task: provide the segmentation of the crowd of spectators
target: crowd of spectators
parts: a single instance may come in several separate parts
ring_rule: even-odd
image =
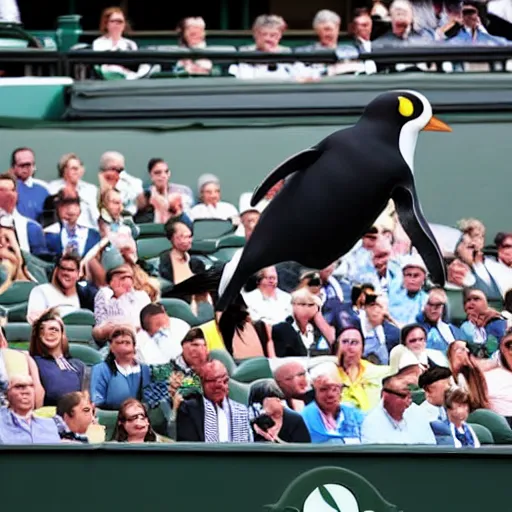
[[[252,26],[253,44],[240,46],[238,50],[271,53],[313,52],[323,50],[334,50],[339,60],[335,64],[305,63],[298,58],[296,62],[265,64],[236,63],[228,67],[227,74],[242,79],[290,79],[302,81],[318,80],[323,77],[351,73],[393,72],[408,70],[428,71],[435,68],[428,63],[387,65],[377,64],[370,60],[360,60],[359,55],[381,48],[393,48],[410,46],[453,45],[471,46],[476,45],[505,46],[511,43],[506,37],[490,33],[487,29],[487,11],[508,25],[507,14],[494,5],[503,0],[491,0],[488,4],[477,0],[465,0],[458,2],[442,2],[397,0],[387,3],[376,0],[370,9],[356,8],[349,22],[349,38],[340,38],[342,22],[340,15],[324,8],[315,15],[312,24],[317,40],[309,45],[292,47],[282,44],[282,39],[287,29],[287,24],[283,17],[274,14],[257,16]],[[100,27],[101,36],[93,42],[92,49],[102,51],[115,51],[138,50],[137,44],[126,36],[130,32],[127,18],[120,7],[112,7],[104,10],[101,16]],[[179,48],[196,50],[221,48],[208,45],[205,21],[200,17],[191,17],[181,20],[177,27]],[[148,76],[157,71],[162,71],[162,66],[141,65],[131,69],[117,65],[101,65],[102,76],[135,79]],[[210,59],[205,58],[194,60],[183,58],[168,70],[193,75],[213,75],[216,68]],[[442,68],[445,72],[470,70],[468,64],[444,62]],[[499,31],[512,39],[512,24],[509,29]]]
[[[443,249],[449,281],[443,289],[430,282],[426,266],[401,227],[392,201],[349,253],[324,269],[305,268],[291,261],[260,270],[223,314],[214,312],[216,293],[200,288],[177,301],[202,320],[195,325],[168,312],[162,303],[182,283],[191,283],[215,263],[198,253],[191,255],[194,230],[206,219],[227,222],[232,236],[250,238],[261,213],[285,183],[279,182],[256,207],[250,206],[247,191],[242,191],[238,206],[222,201],[221,183],[214,174],[199,175],[197,191],[173,182],[167,161],[153,157],[148,161],[146,182],[128,173],[123,154],[110,150],[99,157],[98,187],[85,180],[85,170],[78,155],[68,154],[59,158],[57,180],[47,183],[35,178],[36,154],[28,147],[13,150],[9,171],[0,175],[0,299],[21,282],[32,283],[25,318],[32,328],[27,351],[8,346],[5,321],[0,339],[0,443],[102,442],[106,437],[104,425],[97,423],[102,410],[117,414],[112,440],[120,442],[229,442],[418,444],[480,447],[482,433],[481,415],[500,425],[498,436],[510,443],[512,414],[512,233],[497,233],[494,254],[485,249],[485,226],[477,219],[464,219],[458,224],[460,236],[450,251]],[[87,310],[95,318],[89,345],[99,361],[92,366],[71,352],[66,317]],[[250,361],[265,361],[273,376],[249,382],[246,400],[238,397],[232,369]],[[140,230],[149,223],[160,228],[172,245],[161,253],[145,260],[138,254]],[[455,318],[455,308],[463,308],[465,318]],[[164,420],[157,425],[153,420],[157,413]]]

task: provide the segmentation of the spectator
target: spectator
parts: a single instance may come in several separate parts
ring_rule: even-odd
[[[421,313],[428,299],[428,294],[422,289],[425,283],[427,272],[426,266],[419,255],[405,257],[402,263],[403,283],[401,288],[390,294],[389,301],[389,311],[392,318],[400,325],[405,325],[415,322],[417,315]]]
[[[171,172],[167,163],[162,158],[151,158],[148,163],[148,171],[151,181],[151,186],[144,189],[142,194],[137,197],[137,211],[136,220],[138,223],[145,222],[152,222],[164,224],[171,218],[178,218],[183,217],[187,224],[191,222],[187,215],[190,211],[194,200],[192,191],[188,186],[171,183]]]
[[[299,412],[314,399],[314,391],[309,389],[308,376],[307,372],[303,364],[298,361],[285,361],[274,371],[274,377],[278,385],[283,392],[287,404],[290,409]]]
[[[159,258],[159,275],[174,285],[182,282],[195,274],[202,273],[205,269],[203,261],[196,257],[190,256],[189,252],[192,246],[193,238],[192,230],[182,221],[174,219],[169,219],[165,225],[165,230],[166,236],[173,246],[170,250],[162,252]]]
[[[156,442],[160,441],[159,436],[154,432],[149,420],[146,408],[141,402],[132,398],[124,400],[120,407],[113,436],[113,441],[119,442],[136,443]]]
[[[241,300],[237,303],[233,303],[223,312],[218,324],[224,343],[226,349],[233,357],[236,361],[255,357],[276,357],[275,347],[273,342],[271,326],[261,320],[253,321],[245,303]]]
[[[367,358],[371,355],[376,358],[379,364],[389,365],[389,354],[394,347],[399,344],[400,336],[400,329],[393,323],[389,320],[389,316],[387,312],[387,306],[383,297],[372,293],[366,293],[364,309],[360,313],[360,318],[361,328],[364,335],[364,350],[363,357]]]
[[[60,443],[60,437],[55,422],[49,418],[43,418],[33,415],[35,398],[33,382],[31,376],[13,376],[10,380],[7,395],[9,406],[0,408],[0,444],[13,444],[17,445],[32,444],[49,444]]]
[[[498,250],[497,259],[498,262],[508,269],[512,269],[512,233],[506,233],[500,232],[495,236],[494,242]]]
[[[202,174],[198,180],[198,190],[200,203],[193,207],[191,211],[191,216],[193,220],[202,219],[220,219],[231,220],[234,225],[238,225],[239,221],[238,212],[232,204],[221,201],[221,191],[219,178],[212,174]]]
[[[48,186],[51,195],[55,195],[65,188],[74,192],[80,198],[81,206],[80,216],[78,220],[79,224],[94,229],[98,229],[98,220],[99,216],[98,205],[98,186],[83,181],[85,169],[78,155],[71,153],[67,153],[60,158],[57,166],[59,179],[50,182]]]
[[[138,50],[137,44],[131,40],[123,37],[123,33],[130,29],[123,11],[120,7],[110,7],[103,10],[100,20],[100,25],[99,30],[103,35],[93,41],[92,49],[96,51],[134,51]],[[111,74],[128,79],[136,79],[149,73],[151,67],[143,64],[135,71],[119,65],[105,64],[100,67],[102,74]]]
[[[97,291],[96,287],[84,281],[79,281],[80,258],[76,254],[68,253],[60,257],[53,272],[51,283],[47,283],[39,285],[33,288],[30,293],[27,308],[27,321],[32,324],[42,314],[50,308],[54,308],[58,313],[62,317],[79,309],[88,309],[92,311],[94,308],[94,302]]]
[[[139,364],[136,359],[136,340],[133,330],[127,327],[119,326],[113,330],[110,340],[110,351],[105,361],[94,366],[92,370],[91,381],[91,398],[95,405],[103,409],[114,410],[119,408],[123,401],[129,398],[142,398],[142,390],[150,381],[149,367],[144,364]]]
[[[140,315],[141,330],[136,334],[137,346],[137,358],[139,362],[152,365],[165,364],[181,355],[182,351],[181,344],[190,329],[190,325],[178,318],[169,318],[165,309],[161,304],[152,303],[147,305],[141,310]]]
[[[439,288],[429,290],[428,299],[422,312],[417,316],[416,321],[427,331],[427,349],[432,349],[440,351],[445,354],[450,343],[461,337],[460,331],[455,325],[443,321],[446,305],[448,301],[446,293],[443,289]]]
[[[228,398],[228,389],[229,377],[225,366],[219,361],[213,361],[204,364],[201,370],[201,378],[204,396],[196,396],[186,400],[180,405],[177,415],[177,441],[216,443],[230,442],[237,443],[252,442],[252,433],[249,423],[248,408]]]
[[[16,181],[9,173],[0,174],[0,213],[7,216],[14,227],[21,250],[28,252],[36,256],[46,255],[47,251],[45,239],[43,231],[40,225],[36,222],[21,214],[16,207],[18,197]]]
[[[406,383],[397,374],[384,378],[382,385],[382,399],[379,405],[369,412],[363,422],[362,429],[362,442],[366,444],[420,444],[433,445],[437,443],[426,414],[418,407],[411,407],[412,400],[410,391]]]
[[[445,406],[448,417],[448,421],[453,438],[455,447],[464,447],[468,446],[476,448],[480,447],[480,443],[474,431],[471,426],[466,423],[470,412],[470,399],[468,393],[458,387],[454,389],[448,389],[445,394]]]
[[[81,212],[81,201],[78,195],[74,197],[67,196],[64,189],[57,194],[56,202],[58,222],[55,223],[45,228],[45,238],[49,252],[57,256],[61,256],[64,252],[73,252],[82,257],[97,244],[100,242],[100,233],[95,229],[93,229],[79,223]]]
[[[278,275],[275,267],[271,266],[260,270],[256,275],[257,288],[251,292],[242,294],[248,308],[249,313],[252,319],[256,321],[260,320],[268,324],[273,325],[281,322],[290,315],[292,311],[291,300],[291,295],[283,291],[278,288]]]
[[[33,177],[36,171],[35,154],[33,150],[25,147],[21,147],[14,150],[11,155],[11,172],[16,179],[16,188],[18,196],[17,201],[17,211],[22,215],[36,222],[40,222],[42,218],[44,203],[49,194],[47,184],[43,181]]]
[[[179,40],[179,45],[192,50],[197,49],[202,49],[206,48],[206,35],[205,31],[206,25],[204,19],[200,17],[188,17],[181,20],[178,25],[177,29]],[[189,59],[184,59],[177,62],[176,71],[183,71],[193,75],[207,75],[211,73],[213,65],[209,59],[201,59],[193,61]]]
[[[55,310],[49,310],[38,318],[33,324],[29,348],[29,353],[34,359],[38,368],[41,382],[45,390],[44,406],[56,406],[61,397],[70,392],[83,390],[87,388],[88,372],[83,362],[70,356],[68,342],[62,320]]]
[[[276,324],[272,327],[272,338],[274,342],[276,357],[302,356],[313,355],[320,353],[331,353],[335,337],[334,328],[328,325],[321,313],[321,299],[305,288],[301,288],[292,293],[292,315],[283,322]]]
[[[251,390],[248,401],[250,413],[253,417],[251,423],[254,433],[254,442],[260,442],[293,443],[309,443],[311,440],[308,430],[301,415],[289,409],[283,405],[284,398],[284,394],[274,381],[268,380],[268,381],[255,383],[251,386]]]
[[[351,34],[353,38],[352,42],[359,52],[371,52],[372,48],[371,35],[372,33],[373,21],[368,9],[360,8],[355,10],[350,29]]]
[[[311,436],[311,443],[350,444],[359,444],[361,440],[361,427],[364,417],[362,413],[351,404],[340,403],[340,397],[343,387],[340,376],[334,366],[334,371],[324,371],[312,379],[315,392],[315,401],[306,406],[302,413],[305,422]]]
[[[136,238],[139,233],[139,228],[134,224],[132,219],[128,216],[123,216],[123,209],[122,194],[116,189],[112,188],[108,188],[101,193],[100,204],[100,217],[98,221],[99,231],[102,238],[108,237],[112,237],[119,234],[126,234]]]
[[[364,339],[362,333],[358,327],[353,326],[344,328],[338,338],[338,368],[343,386],[342,393],[342,401],[346,403],[351,403],[357,408],[364,412],[371,410],[378,402],[381,389],[381,381],[384,376],[388,375],[390,370],[388,366],[377,366],[361,358],[364,350]]]
[[[446,410],[444,406],[445,402],[445,393],[452,385],[452,374],[450,369],[442,367],[436,366],[427,370],[419,376],[419,387],[423,389],[425,393],[425,400],[420,406],[428,416],[430,421],[446,421],[448,418]]]
[[[254,230],[256,225],[259,220],[261,214],[257,207],[253,207],[249,205],[242,205],[242,200],[240,200],[240,224],[236,232],[237,235],[245,237],[246,240],[248,240]]]
[[[128,174],[125,168],[125,158],[121,153],[114,151],[107,151],[101,155],[99,169],[100,193],[102,194],[106,188],[115,188],[120,192],[122,201],[123,207],[130,215],[135,215],[137,208],[136,199],[143,191],[142,180]]]
[[[60,426],[60,437],[63,439],[85,443],[89,442],[87,435],[89,428],[95,423],[95,411],[88,392],[71,392],[61,397],[57,405],[57,410],[55,419],[58,427]]]

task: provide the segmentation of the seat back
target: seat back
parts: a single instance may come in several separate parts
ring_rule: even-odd
[[[92,366],[100,363],[104,360],[99,351],[87,345],[78,343],[69,343],[70,356],[78,359],[88,366]]]
[[[0,295],[0,305],[5,306],[9,306],[22,303],[27,302],[31,291],[38,284],[31,281],[14,281],[11,285],[5,292]]]
[[[229,384],[229,398],[239,403],[248,406],[248,401],[250,389],[250,384],[243,383],[230,379]]]
[[[493,436],[490,430],[483,426],[478,424],[470,424],[476,435],[481,445],[491,445],[495,444]]]
[[[491,433],[496,444],[512,444],[512,431],[506,419],[493,411],[485,409],[477,409],[470,414],[468,418],[468,423],[480,425],[486,427]]]
[[[137,245],[137,250],[139,258],[144,260],[154,258],[160,255],[164,251],[171,249],[171,244],[169,240],[163,237],[157,238],[147,238],[137,239],[136,243]]]
[[[165,237],[165,233],[164,224],[158,223],[141,223],[136,225],[139,227],[139,238],[152,238]]]
[[[456,325],[461,325],[466,319],[466,314],[464,310],[463,303],[463,294],[462,290],[445,289],[447,296],[449,304],[449,308],[450,318],[451,322]]]
[[[96,416],[98,420],[99,424],[105,426],[105,441],[111,441],[115,429],[118,413],[118,411],[113,411],[96,408]]]
[[[65,325],[95,326],[95,319],[94,314],[92,311],[85,309],[79,309],[68,314],[63,317],[63,321]]]
[[[172,318],[178,318],[186,322],[192,327],[197,326],[199,322],[198,318],[194,314],[191,309],[188,303],[180,299],[174,298],[163,298],[159,301],[164,307],[168,315]]]
[[[234,232],[235,228],[230,220],[216,219],[199,219],[194,221],[193,226],[194,240],[217,239],[226,234]]]
[[[245,360],[240,363],[232,375],[233,379],[239,382],[247,383],[251,383],[259,379],[272,378],[273,376],[268,359],[265,357],[257,357]]]
[[[223,363],[227,370],[230,376],[235,372],[237,367],[235,362],[230,353],[227,350],[216,349],[209,351],[209,357],[213,360],[217,360]]]

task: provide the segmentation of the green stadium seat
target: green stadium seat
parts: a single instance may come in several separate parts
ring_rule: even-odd
[[[9,342],[7,346],[11,349],[24,351],[28,351],[30,343],[28,342]]]
[[[28,307],[28,302],[24,302],[22,303],[5,307],[7,311],[7,317],[9,322],[26,322],[26,319]]]
[[[462,324],[466,319],[466,314],[464,310],[463,303],[463,295],[462,290],[445,289],[448,299],[451,322],[458,325]]]
[[[495,444],[512,444],[512,430],[504,417],[490,410],[484,409],[477,409],[470,414],[468,418],[468,423],[480,425],[486,427],[492,434]]]
[[[169,240],[163,237],[158,238],[147,238],[137,239],[136,243],[137,245],[137,250],[139,258],[144,260],[157,257],[163,252],[171,248],[171,244]]]
[[[209,352],[209,356],[211,360],[217,360],[223,363],[227,370],[231,377],[236,370],[237,366],[235,362],[230,353],[225,350],[219,349],[214,349]]]
[[[206,240],[194,240],[190,252],[192,254],[199,254],[206,255],[214,253],[218,247],[218,239],[208,239]]]
[[[34,282],[24,281],[15,281],[5,292],[0,295],[0,306],[9,306],[16,305],[21,303],[28,302],[28,300],[30,293],[35,286],[38,284]]]
[[[165,237],[164,224],[158,223],[142,223],[137,225],[140,231],[139,234],[139,238],[152,238]]]
[[[85,309],[80,309],[68,314],[63,317],[63,321],[65,325],[86,325],[95,326],[95,319],[94,314],[92,311]]]
[[[92,366],[99,363],[103,362],[103,358],[99,351],[87,345],[78,343],[69,343],[70,356],[78,359],[88,366]]]
[[[473,429],[481,445],[491,445],[495,444],[493,436],[489,429],[481,425],[477,424],[468,423]]]
[[[216,261],[225,262],[231,261],[235,254],[240,248],[234,247],[225,247],[219,249],[210,255],[209,256],[212,260]]]
[[[239,248],[244,246],[246,241],[245,237],[233,234],[229,234],[222,237],[218,240],[217,246],[219,249],[228,247],[232,247]]]
[[[105,441],[111,441],[115,428],[117,420],[118,411],[113,411],[96,408],[96,416],[98,420],[99,424],[105,426]]]
[[[92,331],[93,327],[90,325],[65,325],[66,333],[67,338],[69,343],[83,343],[88,344],[92,339]]]
[[[256,357],[242,361],[231,376],[236,381],[244,383],[251,383],[259,379],[272,378],[273,376],[267,357]]]
[[[230,379],[229,384],[229,397],[236,402],[240,403],[244,405],[248,405],[248,401],[250,389],[250,384],[244,383],[239,382],[232,379]]]
[[[417,405],[421,405],[425,400],[425,393],[423,389],[420,389],[412,391],[412,401]]]
[[[194,221],[193,228],[194,239],[197,240],[217,239],[225,235],[234,232],[235,228],[231,221],[219,219],[199,219]]]
[[[8,322],[5,327],[5,335],[8,342],[11,343],[26,342],[30,340],[32,328],[31,325],[25,322]]]
[[[188,303],[180,299],[174,298],[162,298],[159,302],[163,305],[168,315],[172,318],[178,318],[188,323],[191,327],[199,325],[200,323],[198,319],[194,314],[191,309]]]

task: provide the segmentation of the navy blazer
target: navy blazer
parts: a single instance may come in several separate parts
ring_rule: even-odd
[[[388,321],[384,321],[382,325],[384,332],[386,341],[386,345],[389,352],[396,346],[400,343],[400,328]]]
[[[29,220],[26,225],[27,229],[27,233],[28,241],[30,249],[30,253],[34,255],[43,255],[48,253],[47,246],[45,238],[44,233],[41,226],[36,222],[32,220]]]
[[[62,239],[61,235],[64,228],[61,225],[61,229],[57,232],[49,231],[45,232],[46,244],[49,252],[59,257],[62,255],[63,251],[62,243]],[[91,249],[98,243],[102,240],[98,231],[87,227],[88,233],[84,250],[83,254],[79,254],[82,257]]]

